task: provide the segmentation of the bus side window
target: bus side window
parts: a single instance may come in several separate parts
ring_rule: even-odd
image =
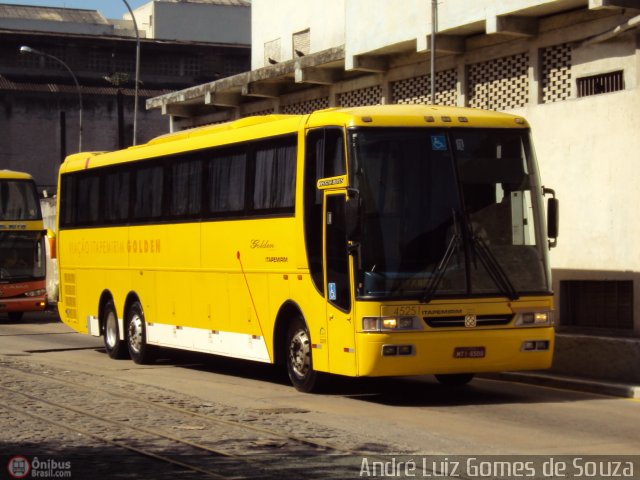
[[[324,140],[324,165],[322,177],[327,178],[346,174],[344,150],[344,142],[342,129],[334,128],[329,128],[324,130],[325,135]]]
[[[202,201],[202,163],[201,159],[195,158],[181,158],[180,161],[173,161],[170,166],[170,184],[171,182],[169,212],[171,216],[179,218],[182,217],[192,217],[201,213]]]
[[[76,219],[77,224],[90,226],[91,225],[99,224],[100,218],[100,213],[99,204],[101,196],[100,187],[100,178],[97,173],[92,172],[78,176],[77,192],[75,209],[76,213]]]
[[[133,214],[134,219],[139,220],[147,220],[160,217],[162,213],[163,185],[163,166],[154,162],[149,164],[140,164],[134,171],[134,179]]]
[[[126,170],[112,170],[104,175],[104,197],[102,201],[103,214],[105,223],[110,223],[127,222],[129,213],[130,179],[130,172]]]

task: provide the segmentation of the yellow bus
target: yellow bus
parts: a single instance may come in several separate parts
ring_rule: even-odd
[[[130,356],[137,364],[152,361],[160,346],[286,365],[291,382],[299,391],[313,391],[322,372],[355,377],[435,374],[442,383],[467,383],[476,372],[549,368],[554,342],[552,293],[547,252],[549,237],[555,236],[556,202],[548,199],[553,211],[545,224],[543,195],[526,121],[521,117],[472,109],[391,105],[321,110],[307,115],[267,115],[165,135],[142,145],[110,153],[82,153],[69,156],[60,169],[58,200],[59,311],[63,321],[78,331],[101,337],[111,358]]]
[[[34,180],[29,174],[7,170],[0,170],[0,313],[7,314],[11,321],[20,321],[24,312],[44,310],[47,304],[46,293],[46,250],[45,245],[46,233],[44,229],[38,194]]]

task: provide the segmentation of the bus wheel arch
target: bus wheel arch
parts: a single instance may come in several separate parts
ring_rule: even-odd
[[[110,358],[117,359],[123,359],[128,357],[125,341],[120,340],[120,335],[117,312],[111,291],[105,290],[102,294],[99,303],[98,317],[101,331],[106,351]]]
[[[287,302],[281,308],[277,318],[274,334],[276,349],[275,356],[277,361],[285,364],[290,381],[296,390],[307,393],[317,390],[319,383],[319,374],[313,369],[312,358],[311,336],[306,322],[299,307],[292,302]]]
[[[287,337],[289,326],[296,318],[303,317],[300,308],[295,302],[287,301],[280,308],[277,315],[273,333],[274,361],[275,364],[282,366],[286,365]]]
[[[125,305],[125,319],[124,323],[126,347],[131,358],[136,364],[147,364],[152,363],[155,359],[155,351],[147,342],[145,314],[139,297],[132,291],[128,296]]]

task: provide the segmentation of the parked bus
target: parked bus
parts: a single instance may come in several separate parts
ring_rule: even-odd
[[[553,211],[548,226],[544,221],[543,195],[526,120],[521,117],[485,111],[445,107],[393,105],[321,110],[308,115],[269,115],[169,134],[138,146],[110,153],[82,153],[69,156],[61,167],[59,183],[58,254],[61,319],[77,331],[103,337],[107,353],[114,358],[129,356],[137,363],[151,362],[161,346],[286,365],[291,382],[301,392],[315,389],[321,372],[356,377],[436,374],[441,383],[467,383],[474,373],[548,368],[551,363],[554,340],[552,291],[547,254],[549,233],[555,237],[556,198],[548,200]]]
[[[44,229],[38,194],[32,177],[28,174],[6,170],[0,170],[0,314],[7,314],[11,321],[20,321],[24,312],[44,310],[47,304],[45,280],[46,266],[46,252],[45,245],[46,233]]]

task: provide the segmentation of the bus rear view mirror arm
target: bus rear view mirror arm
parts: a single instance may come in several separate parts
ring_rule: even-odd
[[[360,237],[360,191],[354,188],[349,188],[347,192],[346,209],[346,231],[348,239],[357,242]]]

